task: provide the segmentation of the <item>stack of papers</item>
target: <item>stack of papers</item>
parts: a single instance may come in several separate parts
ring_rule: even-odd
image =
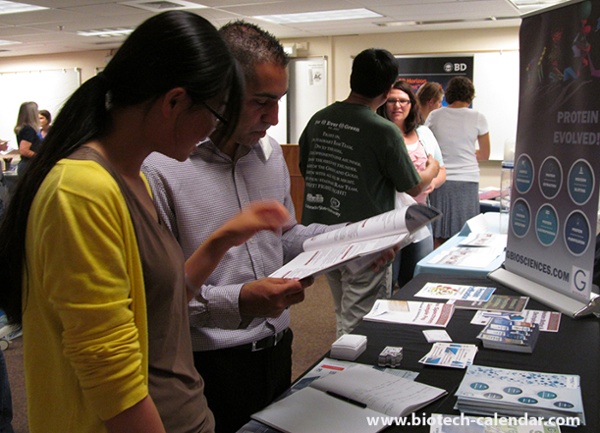
[[[445,390],[376,370],[369,366],[357,364],[353,367],[311,382],[309,386],[295,392],[252,415],[252,418],[279,430],[290,433],[325,432],[364,433],[377,432],[387,427],[382,423],[369,423],[368,419],[378,419],[383,416],[399,417],[408,415],[447,394]]]
[[[431,298],[433,299],[460,300],[474,302],[484,302],[488,301],[496,289],[492,287],[474,286],[450,284],[431,282],[427,282],[415,295],[415,297]]]
[[[532,353],[536,345],[540,330],[539,325],[531,322],[517,321],[500,317],[496,317],[491,319],[477,337],[482,340],[484,348],[526,353]]]
[[[432,347],[432,348],[419,362],[427,365],[456,368],[466,368],[471,365],[478,350],[477,346],[472,344],[447,343],[437,342]]]
[[[512,312],[519,312],[523,311],[529,300],[529,297],[525,296],[511,295],[493,295],[486,301],[477,301],[457,299],[451,299],[447,302],[454,305],[458,309],[483,310],[489,311]]]
[[[518,313],[486,311],[478,311],[471,320],[471,324],[480,325],[487,325],[491,319],[498,318],[502,318],[508,320],[530,322],[538,325],[540,331],[547,332],[558,332],[561,320],[561,313],[554,311],[530,310],[525,309]]]
[[[504,252],[507,242],[507,234],[483,232],[471,232],[466,238],[461,240],[457,246],[447,249],[441,248],[439,252],[429,261],[429,264],[448,265],[475,268],[486,268]]]
[[[467,370],[463,379],[456,393],[457,401],[455,408],[465,413],[493,416],[521,416],[549,418],[554,417],[577,417],[584,426],[585,421],[580,384],[580,377],[576,375],[559,374],[505,369],[475,365],[471,365]]]
[[[446,327],[452,316],[454,311],[453,305],[446,303],[423,302],[396,300],[377,300],[369,313],[363,317],[363,320],[403,324],[410,324],[422,326]]]

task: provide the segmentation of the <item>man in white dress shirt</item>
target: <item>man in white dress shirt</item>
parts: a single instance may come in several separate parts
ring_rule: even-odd
[[[289,191],[291,182],[280,145],[266,134],[268,127],[278,124],[278,102],[287,91],[288,81],[287,65],[289,60],[275,37],[252,24],[237,21],[224,26],[220,32],[242,67],[246,80],[245,100],[240,120],[232,138],[224,142],[215,137],[200,144],[189,159],[182,163],[154,153],[145,162],[143,168],[149,179],[160,214],[181,245],[186,258],[219,226],[253,201],[273,199],[285,204],[292,217],[287,227],[280,233],[262,231],[245,244],[229,251],[202,288],[201,293],[208,303],[193,299],[189,305],[190,323],[196,368],[205,380],[205,392],[209,406],[215,415],[217,432],[235,432],[250,419],[250,415],[266,406],[290,386],[292,333],[289,329],[290,317],[287,307],[304,299],[304,287],[311,282],[268,278],[271,273],[302,251],[302,242],[307,238],[331,229],[318,223],[307,227],[297,224]]]

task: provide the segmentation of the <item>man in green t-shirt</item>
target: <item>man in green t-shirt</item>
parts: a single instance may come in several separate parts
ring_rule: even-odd
[[[393,84],[398,76],[397,62],[391,53],[382,49],[366,49],[354,58],[350,80],[351,93],[346,100],[336,102],[313,115],[300,138],[300,169],[305,181],[304,202],[302,224],[314,223],[333,224],[344,222],[355,222],[394,209],[396,191],[406,192],[412,196],[418,195],[439,172],[439,164],[430,155],[426,170],[419,175],[415,169],[405,147],[400,130],[395,124],[377,115],[376,109],[385,102]],[[350,332],[371,308],[377,298],[388,297],[391,292],[391,273],[389,265],[378,272],[367,271],[361,274],[354,275],[343,268],[327,273],[336,310],[338,336]]]

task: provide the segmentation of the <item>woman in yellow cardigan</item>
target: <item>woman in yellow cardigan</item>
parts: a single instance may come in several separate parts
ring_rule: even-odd
[[[159,218],[140,168],[144,158],[154,150],[181,161],[221,122],[222,134],[230,134],[236,126],[242,94],[242,82],[232,57],[213,26],[198,15],[179,11],[162,13],[145,21],[131,34],[102,73],[84,83],[66,103],[45,140],[41,150],[20,182],[1,228],[0,264],[5,279],[0,295],[0,305],[13,322],[22,323],[30,433],[163,432],[213,432],[213,418],[203,394],[203,383],[193,365],[186,306],[188,300],[230,246],[240,244],[260,229],[277,229],[290,217],[279,205],[259,202],[222,227],[185,263],[179,246]]]

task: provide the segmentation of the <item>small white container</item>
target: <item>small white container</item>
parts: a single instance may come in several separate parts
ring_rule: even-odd
[[[332,345],[330,355],[333,358],[344,360],[353,361],[361,354],[365,351],[367,344],[367,337],[362,335],[346,334],[337,339]]]

